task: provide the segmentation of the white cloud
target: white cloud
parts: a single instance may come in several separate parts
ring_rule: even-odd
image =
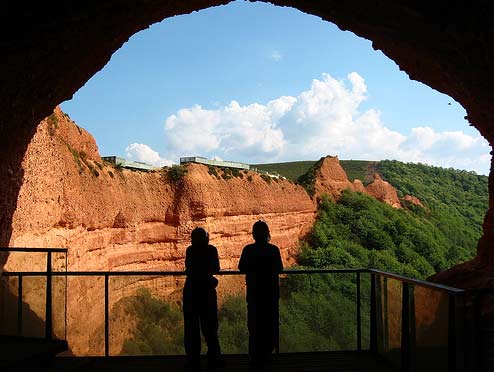
[[[131,160],[143,162],[156,166],[162,167],[163,166],[169,166],[173,164],[173,162],[164,158],[160,157],[159,153],[155,151],[147,145],[138,143],[132,143],[125,148],[126,156]]]
[[[211,155],[220,151],[223,158],[236,158],[240,156],[261,160],[267,155],[273,156],[280,152],[284,145],[283,133],[276,123],[280,116],[284,115],[294,103],[293,98],[282,97],[263,106],[256,103],[242,107],[237,101],[232,101],[229,105],[217,110],[208,110],[196,105],[189,109],[181,109],[176,115],[172,115],[166,119],[165,126],[167,148],[171,149],[171,154],[175,157],[191,155]]]
[[[360,105],[366,100],[367,87],[363,78],[354,71],[343,80],[338,80],[327,74],[323,74],[321,79],[314,79],[309,90],[303,91],[295,97],[283,96],[264,104],[254,103],[244,106],[233,100],[229,105],[210,110],[197,105],[182,109],[167,118],[165,124],[165,139],[168,150],[167,158],[191,155],[210,156],[214,154],[226,159],[253,163],[284,160],[315,159],[327,154],[336,154],[342,159],[392,159],[473,170],[483,174],[487,173],[490,165],[489,146],[481,136],[474,137],[461,131],[449,131],[439,132],[425,125],[413,128],[410,133],[401,133],[383,124],[378,110],[370,109],[360,113]]]
[[[282,53],[276,50],[274,50],[270,53],[269,58],[272,60],[276,62],[277,62],[283,59],[283,57]]]

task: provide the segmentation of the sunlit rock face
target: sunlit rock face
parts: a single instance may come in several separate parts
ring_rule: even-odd
[[[354,190],[354,186],[348,179],[346,173],[340,164],[337,156],[327,156],[322,159],[321,160],[319,168],[315,170],[314,197],[319,200],[323,194],[327,194],[334,200],[338,200],[343,190],[348,189],[352,191]]]
[[[425,208],[421,201],[417,197],[410,195],[406,195],[403,199],[408,202],[416,206],[422,207],[420,208]]]
[[[375,172],[373,182],[365,187],[361,180],[355,179],[353,183],[348,180],[346,172],[341,165],[337,156],[326,156],[320,160],[319,168],[315,170],[314,198],[320,201],[323,195],[327,195],[333,200],[338,201],[343,190],[347,190],[364,193],[372,197],[395,208],[401,208],[401,204],[395,188],[389,183],[383,180],[379,174]],[[420,203],[420,199],[414,198]]]
[[[373,182],[365,187],[366,193],[374,197],[378,200],[387,204],[395,208],[401,208],[401,204],[399,199],[397,193],[396,189],[388,182],[383,180],[379,174],[375,172]]]
[[[101,160],[94,138],[86,131],[75,124],[59,108],[54,114],[42,121],[26,153],[23,163],[24,175],[13,220],[10,246],[49,247],[68,247],[68,267],[69,271],[114,270],[156,270],[179,271],[184,269],[185,248],[190,244],[190,233],[195,226],[203,226],[210,234],[212,244],[217,246],[222,270],[236,269],[243,246],[252,242],[251,230],[254,222],[259,219],[267,220],[271,230],[272,242],[280,247],[285,266],[295,263],[299,241],[310,229],[315,218],[316,206],[302,187],[286,180],[262,178],[254,172],[242,172],[228,179],[210,174],[206,165],[188,164],[186,175],[175,181],[170,178],[165,170],[147,172],[119,169]],[[100,328],[102,323],[101,282],[71,278],[68,307],[69,319],[68,340],[74,353],[91,353],[101,348],[102,342]],[[169,295],[181,286],[180,282],[164,280],[149,280],[149,286],[153,293],[160,296]],[[123,296],[132,294],[136,287],[135,280],[119,281],[112,288],[111,304]],[[11,255],[5,266],[4,270],[15,270],[26,265],[26,256]],[[33,305],[44,299],[34,289],[25,293]],[[44,270],[44,261],[33,255],[30,269]]]
[[[297,247],[298,241],[311,227],[315,213],[315,205],[302,187],[283,179],[264,179],[254,172],[241,172],[238,176],[227,179],[209,173],[206,165],[188,164],[186,174],[177,181],[170,180],[165,170],[146,172],[119,169],[101,160],[94,138],[57,109],[54,114],[43,120],[27,151],[23,164],[24,176],[13,221],[12,246],[69,247],[69,265],[72,270],[181,270],[190,232],[195,226],[204,226],[210,233],[212,244],[217,245],[224,269],[234,269],[243,246],[251,241],[251,226],[257,219],[265,219],[271,227],[273,242],[280,246],[286,264],[293,263],[294,257],[290,252]]]

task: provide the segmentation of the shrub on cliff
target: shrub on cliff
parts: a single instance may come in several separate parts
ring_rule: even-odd
[[[50,136],[54,136],[56,133],[57,128],[58,130],[59,124],[58,119],[56,114],[54,113],[53,113],[47,117],[48,128],[48,132]]]
[[[223,172],[221,177],[226,180],[231,179],[232,177],[232,170],[229,168],[221,168],[222,172]]]
[[[170,182],[175,183],[176,183],[180,182],[187,173],[188,171],[186,167],[177,165],[173,165],[168,171],[167,174],[167,178]]]
[[[220,175],[218,174],[217,167],[215,166],[209,165],[208,168],[208,174],[212,175],[213,176],[218,179],[220,178]]]
[[[269,177],[269,176],[265,174],[261,174],[260,176],[266,183],[271,184],[271,177]]]

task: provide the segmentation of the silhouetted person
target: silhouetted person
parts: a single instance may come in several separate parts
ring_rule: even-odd
[[[210,245],[208,233],[202,228],[197,227],[191,232],[191,246],[187,247],[185,263],[186,279],[183,292],[184,336],[184,343],[188,367],[193,370],[198,370],[200,366],[201,338],[201,329],[208,348],[208,366],[213,367],[219,367],[223,364],[217,332],[218,332],[217,302],[216,287],[219,281],[212,275],[220,271],[218,255],[216,247]]]
[[[260,366],[271,361],[273,351],[278,345],[279,323],[279,280],[278,275],[283,271],[283,265],[278,247],[269,243],[270,237],[269,228],[265,221],[258,220],[253,226],[252,232],[255,243],[244,246],[238,267],[241,272],[246,274],[249,344],[249,355],[253,366]]]

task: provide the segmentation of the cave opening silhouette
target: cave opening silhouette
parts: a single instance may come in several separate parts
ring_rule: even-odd
[[[40,121],[51,113],[55,106],[68,99],[92,76],[106,65],[114,52],[134,34],[168,17],[228,3],[229,1],[140,1],[123,1],[116,4],[88,1],[83,5],[67,5],[60,1],[49,4],[37,4],[28,8],[17,2],[8,2],[6,22],[1,26],[10,31],[2,38],[2,46],[7,52],[0,71],[3,83],[0,89],[0,98],[3,103],[3,118],[0,128],[0,152],[3,161],[0,167],[0,176],[3,181],[0,187],[0,246],[8,246],[11,237],[13,216],[23,175],[22,160],[26,149]],[[433,4],[397,5],[392,1],[381,1],[378,5],[364,1],[344,5],[337,1],[314,2],[274,0],[273,5],[290,6],[322,18],[373,42],[373,47],[380,50],[399,65],[410,77],[454,98],[467,110],[469,122],[494,146],[494,115],[489,84],[492,80],[489,38],[489,14],[482,5],[470,6],[440,1]],[[492,271],[494,264],[494,201],[494,173],[491,159],[489,210],[484,221],[484,232],[478,244],[478,254],[474,262],[465,265],[466,272]],[[454,286],[462,279],[461,270],[437,279]],[[17,22],[13,22],[13,15],[21,15]]]

